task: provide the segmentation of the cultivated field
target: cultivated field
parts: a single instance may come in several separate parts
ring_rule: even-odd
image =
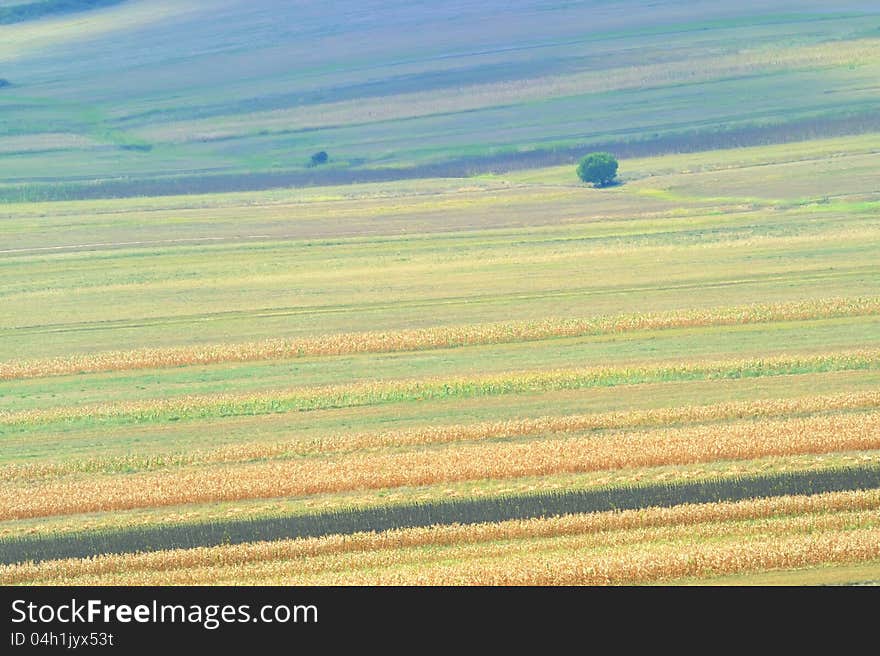
[[[0,0],[0,585],[97,584],[820,584],[880,582],[880,31],[876,1],[609,2],[341,0],[335,3],[273,0]],[[621,159],[620,184],[597,190],[576,179],[574,161],[594,148],[612,151]],[[311,165],[318,150],[330,154],[327,164]]]
[[[235,193],[4,205],[0,274],[0,584],[312,584],[848,583],[880,580],[880,190],[880,134],[867,135],[622,161],[625,184],[600,191],[579,184],[570,166],[469,177]]]

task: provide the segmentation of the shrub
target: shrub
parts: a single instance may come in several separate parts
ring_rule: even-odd
[[[595,152],[587,155],[580,162],[577,168],[577,174],[580,179],[585,182],[592,183],[597,187],[604,187],[613,183],[617,174],[618,166],[618,162],[614,156],[606,152]]]
[[[310,166],[316,166],[321,165],[327,163],[328,159],[328,154],[324,151],[320,151],[313,154],[310,159]]]

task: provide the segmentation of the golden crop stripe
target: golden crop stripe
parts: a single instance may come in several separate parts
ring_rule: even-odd
[[[722,540],[728,545],[732,540],[744,545],[754,541],[765,542],[768,538],[787,539],[801,535],[819,535],[837,532],[880,530],[880,515],[874,510],[739,521],[696,523],[609,531],[541,536],[475,543],[470,541],[456,542],[446,545],[390,546],[374,550],[327,553],[291,559],[257,560],[237,564],[217,563],[179,569],[123,572],[95,576],[65,577],[71,583],[84,584],[128,582],[133,575],[139,583],[190,584],[210,583],[219,576],[233,577],[253,584],[287,575],[303,583],[312,578],[339,577],[341,582],[350,577],[370,576],[372,572],[407,569],[426,570],[451,561],[466,568],[471,563],[495,565],[500,561],[534,558],[578,555],[588,561],[622,551],[649,550],[671,544],[686,546],[701,542]]]
[[[588,552],[548,552],[497,558],[476,559],[454,564],[432,563],[357,572],[333,572],[309,576],[298,576],[294,567],[278,572],[275,578],[260,579],[259,584],[356,585],[583,585],[630,584],[810,566],[826,563],[862,562],[880,558],[880,528],[814,533],[792,537],[774,536],[764,539],[738,536],[731,542],[697,542],[685,539],[673,545],[637,545],[595,554]],[[243,579],[232,570],[227,576],[241,584]],[[215,577],[212,583],[220,584],[226,581]]]
[[[839,371],[880,367],[880,350],[851,350],[814,355],[785,355],[754,359],[651,364],[642,366],[614,366],[571,369],[522,371],[480,376],[394,380],[300,388],[241,394],[197,395],[159,399],[0,413],[0,425],[36,424],[80,419],[143,422],[153,420],[263,414],[455,397],[490,396],[526,392],[537,392],[689,379],[714,379],[781,375],[803,371]]]
[[[157,530],[161,525],[200,522],[223,522],[232,519],[257,520],[299,513],[366,511],[390,504],[422,503],[433,504],[448,500],[472,500],[487,496],[510,496],[569,491],[585,491],[599,487],[677,484],[742,477],[774,475],[789,471],[803,472],[811,469],[821,476],[826,470],[847,467],[880,465],[880,450],[868,451],[788,455],[737,461],[664,465],[655,467],[555,474],[543,477],[527,477],[516,479],[487,479],[475,481],[440,482],[417,488],[399,488],[391,490],[370,489],[309,497],[245,499],[220,505],[212,503],[161,507],[161,512],[148,508],[87,515],[61,515],[30,520],[0,521],[0,539],[13,541],[27,538],[68,537],[87,531]]]
[[[667,526],[685,527],[696,524],[738,521],[819,513],[874,511],[880,508],[880,490],[869,490],[777,497],[737,502],[680,505],[672,507],[570,515],[559,517],[477,524],[398,529],[384,532],[259,542],[237,545],[169,550],[136,554],[105,555],[87,559],[68,559],[35,563],[0,566],[0,584],[7,585],[58,580],[84,576],[103,576],[141,572],[170,572],[174,570],[209,566],[228,567],[274,560],[293,560],[321,555],[441,545],[472,544],[502,540],[512,540],[618,531]]]
[[[295,459],[234,466],[195,467],[131,475],[98,475],[84,478],[17,485],[9,482],[0,487],[0,520],[185,504],[332,493],[355,490],[391,488],[480,479],[500,479],[724,460],[743,460],[770,456],[880,449],[880,412],[851,415],[835,415],[689,427],[685,428],[508,443],[466,444],[444,449],[398,453],[360,454],[329,458]]]
[[[291,440],[234,444],[209,451],[163,454],[145,457],[128,456],[0,466],[0,481],[56,476],[74,473],[106,473],[156,470],[195,464],[231,463],[273,458],[351,452],[363,449],[486,440],[496,438],[595,430],[620,429],[737,419],[781,417],[789,415],[863,410],[880,407],[880,390],[858,393],[723,403],[707,405],[572,415],[557,417],[550,416],[468,424],[442,425],[382,432],[327,435],[309,440]]]
[[[298,357],[405,351],[542,340],[552,338],[586,336],[661,329],[716,326],[873,315],[880,314],[880,297],[860,297],[856,298],[835,298],[775,304],[766,304],[659,313],[634,314],[588,319],[550,319],[528,322],[523,321],[378,332],[347,333],[289,340],[273,339],[256,342],[116,351],[38,360],[0,362],[0,380],[94,372],[171,367],[189,365],[281,359]]]

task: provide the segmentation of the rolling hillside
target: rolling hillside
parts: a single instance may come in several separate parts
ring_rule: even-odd
[[[0,27],[0,76],[12,83],[0,91],[0,197],[26,199],[168,194],[443,175],[569,162],[588,143],[639,154],[757,144],[877,130],[877,80],[880,69],[880,9],[872,2],[811,2],[743,3],[543,2],[303,2],[223,0],[130,0],[106,9],[56,16]],[[320,171],[306,168],[311,154],[321,149],[330,153],[330,163]]]
[[[97,9],[45,13],[0,26],[0,168],[0,584],[458,584],[845,583],[880,582],[880,121],[880,11],[873,2],[760,2],[330,2],[129,0]],[[600,144],[621,157],[621,183],[599,190],[577,180],[572,161]],[[308,165],[321,149],[330,162]]]

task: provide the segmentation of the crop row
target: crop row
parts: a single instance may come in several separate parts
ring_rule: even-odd
[[[764,541],[769,537],[784,538],[797,535],[880,528],[880,517],[875,511],[859,512],[845,511],[831,514],[764,519],[741,522],[712,522],[680,526],[667,526],[604,532],[579,533],[477,543],[469,542],[414,547],[394,546],[383,549],[322,554],[303,558],[256,561],[243,564],[219,566],[212,564],[166,572],[142,572],[94,577],[86,576],[74,581],[79,584],[113,583],[122,584],[212,584],[218,577],[233,578],[251,584],[286,579],[294,583],[307,583],[314,577],[330,576],[341,584],[351,577],[370,576],[390,568],[398,570],[415,566],[427,569],[441,562],[467,563],[472,561],[491,562],[549,552],[567,554],[574,552],[587,559],[595,555],[636,547],[649,547],[658,543],[691,544],[695,541],[720,540],[747,543],[756,539]]]
[[[415,562],[403,567],[391,562],[388,567],[351,572],[344,570],[302,575],[293,567],[283,568],[273,577],[260,578],[258,582],[264,585],[607,585],[633,584],[781,569],[789,569],[829,563],[849,563],[871,561],[880,558],[880,528],[873,527],[865,529],[847,529],[790,536],[778,535],[763,536],[735,535],[729,540],[694,540],[686,538],[672,544],[636,544],[594,553],[573,548],[521,554],[503,554],[495,558],[476,557],[458,562]],[[218,579],[216,572],[211,578],[212,585],[245,581],[244,573],[230,570],[227,579]]]
[[[132,576],[140,572],[168,583],[174,570],[202,568],[241,568],[250,564],[304,559],[323,555],[436,546],[475,544],[505,540],[518,540],[596,534],[675,526],[679,532],[689,532],[692,525],[705,525],[699,530],[716,530],[718,523],[806,515],[849,512],[844,521],[851,524],[854,513],[872,511],[875,518],[880,507],[880,489],[864,491],[827,493],[810,496],[782,496],[727,503],[685,504],[677,506],[591,513],[467,525],[456,524],[398,529],[314,538],[290,539],[187,549],[175,549],[133,554],[113,554],[84,559],[68,559],[0,566],[0,585],[42,582],[62,582],[77,577],[93,577]],[[758,526],[751,524],[749,530],[753,533]],[[815,528],[816,522],[808,518],[808,523]]]
[[[192,523],[51,536],[29,537],[0,540],[0,563],[5,564],[95,556],[101,554],[128,553],[332,535],[451,524],[472,524],[573,514],[742,500],[763,497],[816,494],[880,488],[880,465],[723,478],[703,481],[616,487],[575,491],[383,506],[366,509],[207,523]]]
[[[835,371],[880,369],[880,350],[853,350],[819,354],[774,356],[749,359],[563,369],[519,371],[491,375],[375,381],[364,383],[309,387],[241,394],[192,395],[180,397],[9,412],[0,411],[0,426],[7,426],[76,421],[126,423],[279,413],[449,398],[464,398],[672,381],[733,379]]]
[[[273,339],[256,342],[211,344],[195,346],[156,348],[83,354],[47,359],[0,362],[0,380],[107,371],[294,358],[294,357],[406,351],[541,340],[551,338],[601,335],[646,330],[748,324],[880,314],[880,297],[858,297],[854,298],[836,298],[659,313],[632,314],[581,319],[549,319],[538,321],[518,321],[378,332],[343,333],[296,339]]]
[[[271,458],[352,452],[356,450],[484,440],[581,431],[639,428],[679,424],[744,419],[755,419],[880,408],[880,391],[865,392],[784,399],[758,400],[640,410],[614,411],[601,413],[514,419],[491,422],[431,426],[380,432],[346,433],[323,436],[310,439],[237,443],[212,450],[144,456],[134,455],[9,465],[0,468],[0,481],[56,476],[73,473],[113,473],[147,471],[197,464],[243,462]]]
[[[0,520],[200,503],[332,493],[354,490],[396,488],[466,480],[501,479],[725,460],[742,460],[774,456],[880,449],[880,412],[839,415],[825,415],[635,432],[617,432],[557,439],[541,439],[519,442],[494,442],[457,445],[453,448],[397,452],[359,453],[327,458],[295,458],[240,465],[189,467],[130,475],[103,475],[20,484],[6,483],[0,490]]]

